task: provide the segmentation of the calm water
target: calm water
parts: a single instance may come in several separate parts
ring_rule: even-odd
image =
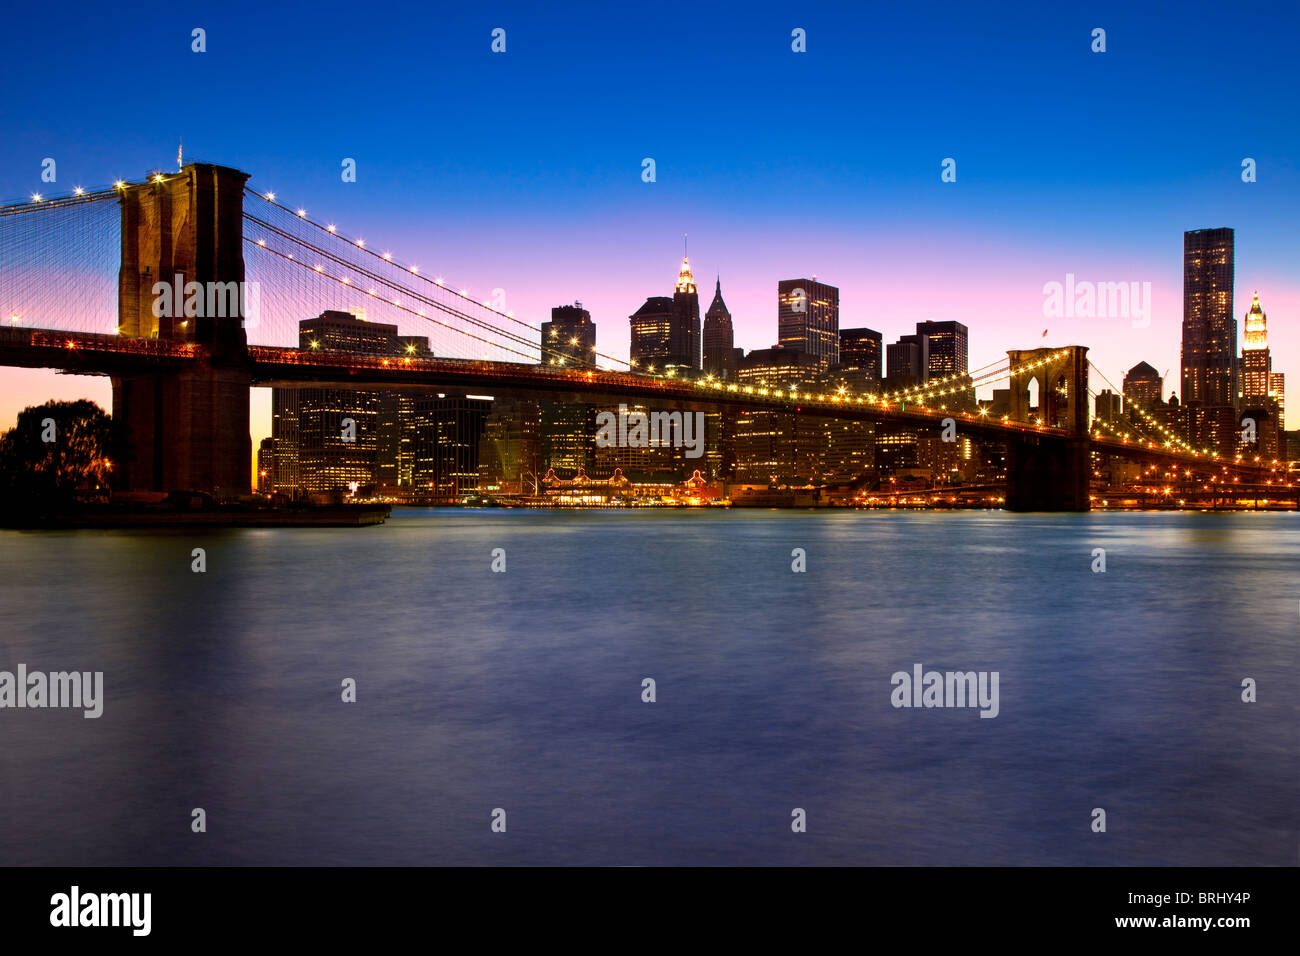
[[[1297,636],[1300,631],[1300,515],[1054,515],[773,512],[691,513],[457,511],[399,512],[381,528],[166,532],[0,533],[0,670],[103,670],[105,705],[98,721],[64,710],[0,710],[0,864],[1296,864],[1298,839]],[[981,720],[973,709],[893,709],[890,675],[920,662],[928,669],[999,671],[1000,716]],[[1258,703],[1240,702],[1242,677],[1258,681]],[[191,548],[207,548],[207,573],[191,573]],[[191,808],[207,810],[207,833],[190,832]],[[490,573],[492,548],[507,550],[507,573]],[[340,701],[342,678],[357,679],[358,702]],[[1107,810],[1107,833],[1090,832],[1092,808]],[[808,812],[807,833],[790,832],[793,807]],[[807,550],[807,573],[790,572],[794,547]],[[1106,549],[1107,573],[1092,574],[1092,549]],[[491,833],[490,814],[505,807],[507,833]],[[641,702],[642,678],[656,680],[657,702]]]

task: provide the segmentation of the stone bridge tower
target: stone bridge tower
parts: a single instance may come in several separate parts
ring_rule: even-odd
[[[249,493],[251,481],[247,341],[243,318],[243,188],[248,175],[235,169],[207,164],[188,164],[175,174],[160,174],[148,182],[121,189],[121,264],[119,278],[119,334],[193,343],[195,366],[183,371],[136,375],[113,379],[113,414],[125,444],[125,454],[114,478],[119,490],[199,490],[223,496]]]
[[[1087,347],[1067,346],[1059,349],[1011,350],[1007,352],[1012,370],[1008,417],[1015,421],[1033,421],[1067,431],[1068,435],[1027,435],[1007,441],[1007,509],[1013,511],[1090,511],[1091,454],[1089,432],[1089,399]],[[1029,383],[1037,384],[1038,408],[1031,412]]]

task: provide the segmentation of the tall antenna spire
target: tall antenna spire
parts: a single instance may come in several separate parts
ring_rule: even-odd
[[[183,167],[183,134],[178,141],[178,152],[177,156],[178,172],[182,171]]]

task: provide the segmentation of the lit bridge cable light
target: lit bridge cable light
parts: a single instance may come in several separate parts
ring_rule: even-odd
[[[399,265],[406,271],[427,283],[432,281],[421,275],[418,265],[406,265],[398,262],[390,253],[380,254],[365,248],[364,242],[350,239],[339,233],[335,224],[323,225],[306,217],[305,210],[299,209],[296,214],[299,219],[340,239],[388,263]],[[512,313],[499,310],[487,303],[475,302],[469,298],[467,290],[455,291],[446,287],[445,280],[440,278],[431,282],[441,289],[472,303],[477,307],[483,308],[508,321],[528,329],[532,332],[539,332],[541,327],[516,318]],[[632,367],[629,360],[610,355],[593,349],[592,353],[595,358],[617,365]],[[259,194],[246,187],[246,192],[250,195],[269,203],[279,209],[289,212],[287,208],[275,201],[272,194]]]

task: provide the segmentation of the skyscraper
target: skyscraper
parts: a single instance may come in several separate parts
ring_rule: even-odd
[[[965,375],[969,372],[968,363],[968,328],[961,322],[928,320],[916,323],[916,333],[927,340],[926,381],[932,381]],[[976,389],[972,388],[940,397],[940,402],[946,400],[951,407],[972,409],[976,407]]]
[[[663,296],[648,297],[643,305],[630,316],[630,331],[631,335],[629,357],[633,368],[644,370],[652,367],[661,369],[670,363],[672,354],[674,309],[672,298]]]
[[[1267,318],[1255,291],[1250,309],[1245,317],[1244,342],[1241,354],[1239,403],[1242,416],[1254,420],[1258,437],[1250,451],[1272,460],[1285,454],[1283,374],[1273,372],[1267,334]]]
[[[653,366],[656,371],[675,370],[679,373],[701,368],[701,326],[697,292],[688,259],[684,257],[672,298],[662,296],[650,297],[630,318],[630,359],[638,370]]]
[[[411,475],[413,494],[425,500],[449,503],[476,491],[479,479],[479,452],[486,419],[492,407],[493,398],[486,396],[456,396],[424,393],[414,396],[409,428],[413,436],[413,447]]]
[[[562,363],[569,366],[595,367],[596,326],[592,321],[588,310],[583,309],[579,301],[573,304],[554,307],[551,312],[551,320],[541,324],[541,363],[545,365]]]
[[[874,391],[879,389],[882,381],[883,338],[880,332],[867,328],[840,329],[840,348],[839,365],[846,379],[856,389]]]
[[[766,483],[770,480],[808,480],[821,474],[827,442],[821,418],[789,412],[759,409],[737,412],[733,433],[728,438],[733,442],[735,479],[743,483]],[[778,346],[770,349],[754,350],[746,355],[737,372],[738,382],[767,388],[806,389],[820,377],[822,367],[816,356],[803,351]]]
[[[1135,406],[1149,412],[1163,401],[1163,384],[1161,376],[1152,366],[1145,362],[1140,362],[1127,372],[1123,380],[1122,389],[1126,411],[1133,411]]]
[[[701,320],[697,290],[690,267],[688,257],[684,256],[673,295],[674,311],[674,324],[681,339],[685,344],[684,360],[680,363],[682,370],[699,370],[701,366]]]
[[[592,404],[546,400],[540,403],[540,473],[544,475],[547,469],[553,469],[563,477],[572,477],[578,469],[590,467],[595,450],[596,410]]]
[[[380,390],[322,388],[272,388],[273,433],[275,454],[275,490],[288,494],[342,492],[355,482],[360,489],[383,483],[381,493],[394,494],[401,470],[398,458],[403,445],[393,429],[397,429],[402,398]],[[319,316],[299,322],[300,349],[382,355],[430,355],[427,337],[399,335],[397,325],[370,322],[349,312],[328,309]]]
[[[1237,326],[1233,308],[1234,259],[1234,231],[1230,227],[1184,232],[1184,312],[1182,332],[1182,404],[1207,407],[1235,406],[1238,394]]]
[[[1284,427],[1285,405],[1285,395],[1284,372],[1272,371],[1269,376],[1269,395],[1278,405],[1279,427]]]
[[[1121,416],[1121,397],[1110,390],[1106,389],[1096,395],[1095,402],[1095,417],[1106,422],[1118,420]]]
[[[1267,318],[1262,309],[1257,292],[1255,291],[1251,307],[1245,318],[1244,341],[1241,359],[1241,399],[1251,401],[1267,396],[1270,390],[1271,357],[1267,337]]]
[[[913,387],[924,383],[928,380],[929,356],[929,344],[928,337],[922,334],[900,336],[898,342],[887,346],[887,373],[886,388],[893,390]]]
[[[535,494],[541,460],[540,437],[540,405],[532,399],[499,399],[493,402],[491,410],[485,420],[478,456],[479,491],[491,494]]]
[[[968,370],[968,328],[962,323],[954,321],[928,321],[916,322],[916,333],[928,337],[927,380],[948,377],[957,374],[965,374]]]
[[[274,439],[269,436],[261,440],[257,454],[257,478],[256,487],[259,492],[268,493],[274,491],[275,481],[275,462]]]
[[[811,279],[779,280],[778,287],[778,313],[779,343],[782,347],[812,354],[822,370],[839,363],[839,288]]]
[[[715,296],[703,320],[703,372],[733,381],[736,376],[736,367],[732,318],[722,298],[719,277],[715,289]]]

